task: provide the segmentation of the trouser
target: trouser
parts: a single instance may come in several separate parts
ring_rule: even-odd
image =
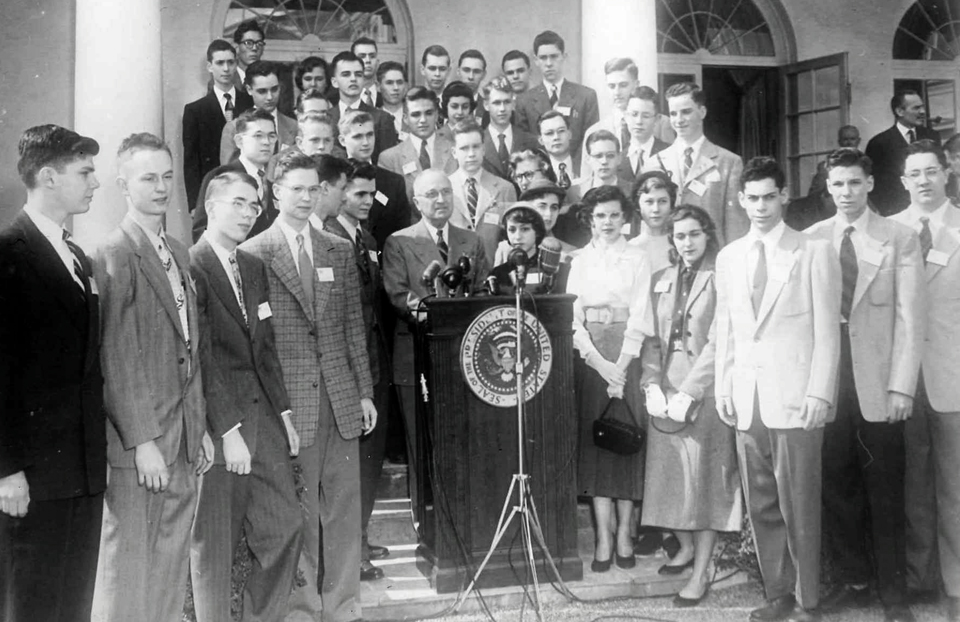
[[[362,536],[361,558],[365,561],[369,561],[369,550],[367,536],[367,528],[375,503],[378,485],[381,477],[388,433],[390,381],[385,372],[374,387],[374,402],[378,415],[377,424],[370,433],[362,437],[359,442],[361,490],[361,514]]]

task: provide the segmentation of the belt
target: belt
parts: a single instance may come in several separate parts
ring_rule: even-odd
[[[629,317],[629,309],[626,307],[592,307],[584,309],[585,319],[586,322],[604,323],[608,324],[615,323],[622,323],[627,321]]]

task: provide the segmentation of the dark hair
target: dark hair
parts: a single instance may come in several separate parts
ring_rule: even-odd
[[[213,62],[213,55],[217,52],[230,52],[236,58],[236,51],[230,43],[222,39],[215,39],[208,45],[206,53],[206,58],[208,62]]]
[[[376,181],[377,167],[369,162],[363,162],[352,158],[347,160],[348,165],[348,169],[346,173],[348,183],[356,179],[360,179]]]
[[[263,29],[255,19],[250,19],[240,23],[235,30],[233,37],[235,43],[239,45],[243,39],[243,36],[248,32],[258,32],[265,41],[266,36]]]
[[[683,82],[672,85],[668,88],[664,96],[668,100],[672,98],[679,97],[686,95],[690,95],[695,104],[701,106],[705,106],[706,102],[705,95],[700,86],[692,82]]]
[[[565,44],[563,38],[554,31],[546,30],[537,35],[534,39],[533,46],[534,55],[536,56],[540,47],[544,45],[555,45],[561,53],[565,53]]]
[[[537,121],[537,130],[538,136],[541,132],[541,126],[546,121],[555,118],[562,118],[568,130],[569,128],[569,120],[563,114],[556,110],[551,109],[541,114]]]
[[[943,145],[943,149],[945,153],[949,153],[954,154],[960,152],[960,133],[956,133],[951,136]]]
[[[623,213],[624,221],[629,222],[635,209],[633,202],[629,200],[617,186],[598,186],[587,191],[579,205],[570,209],[576,209],[577,216],[581,223],[590,227],[594,209],[600,204],[613,201],[619,202]]]
[[[304,110],[304,102],[311,100],[323,100],[329,103],[329,100],[320,90],[311,88],[300,93],[297,98],[295,110],[299,116]]]
[[[501,70],[506,62],[514,60],[523,60],[528,69],[531,65],[529,56],[522,51],[514,49],[507,52],[503,57],[501,63]]]
[[[904,160],[904,165],[908,156],[926,153],[931,153],[937,156],[938,161],[945,170],[949,167],[944,152],[936,143],[929,139],[921,139],[913,143],[908,146]]]
[[[538,164],[539,169],[552,184],[557,182],[556,176],[552,168],[549,156],[542,150],[538,148],[531,148],[512,153],[509,156],[508,168],[511,179],[515,179],[516,169],[517,165],[522,161],[529,160],[536,160]]]
[[[331,183],[339,180],[341,176],[349,174],[351,167],[349,160],[326,154],[317,154],[311,157],[316,170],[318,171],[319,181],[324,182]]]
[[[860,167],[866,176],[871,176],[873,165],[871,158],[864,153],[856,149],[848,148],[840,148],[828,155],[825,165],[825,170],[827,173],[834,168],[843,167]]]
[[[638,99],[653,102],[655,111],[659,113],[660,107],[659,97],[656,91],[648,86],[642,85],[633,90],[627,99]]]
[[[373,39],[369,37],[363,36],[353,41],[350,48],[350,52],[356,54],[356,47],[360,45],[372,45],[378,52],[378,47],[377,43]]]
[[[472,90],[463,81],[452,81],[443,89],[441,97],[442,101],[441,111],[446,118],[447,114],[447,109],[452,98],[457,97],[463,97],[468,99],[471,112],[475,110],[477,104]]]
[[[249,125],[255,121],[268,121],[276,130],[276,122],[272,114],[263,110],[252,108],[240,114],[237,118],[235,124],[236,135],[244,133]]]
[[[62,173],[65,166],[86,156],[96,156],[99,152],[99,144],[91,138],[81,136],[71,130],[52,124],[30,127],[22,135],[18,144],[18,172],[27,189],[34,189],[36,185],[36,174],[44,167],[49,166]]]
[[[911,95],[921,97],[917,91],[912,89],[904,89],[896,92],[890,101],[890,108],[895,117],[897,116],[896,112],[897,108],[902,107],[905,103],[906,97]]]
[[[430,45],[423,52],[420,65],[425,66],[427,57],[429,55],[437,57],[443,57],[450,58],[449,52],[442,45]]]
[[[244,79],[245,86],[252,87],[255,77],[264,77],[272,75],[276,76],[279,81],[279,74],[277,65],[269,61],[256,61],[247,67]]]
[[[716,226],[709,214],[700,207],[688,204],[681,204],[672,210],[667,220],[666,228],[670,245],[669,254],[670,263],[676,265],[679,261],[679,256],[673,238],[674,224],[687,219],[697,220],[707,238],[707,246],[701,262],[713,264],[720,249],[720,245],[717,235]]]
[[[318,67],[322,68],[327,83],[329,83],[329,67],[327,63],[322,57],[316,56],[309,56],[300,61],[296,67],[294,75],[294,80],[298,89],[302,91],[304,88],[302,82],[303,76]]]
[[[407,110],[407,104],[415,101],[426,100],[432,102],[434,105],[435,110],[439,111],[439,100],[435,92],[428,88],[423,86],[414,86],[408,90],[404,97],[404,109]]]
[[[608,130],[603,129],[599,129],[590,134],[585,141],[585,150],[587,155],[591,155],[591,147],[596,143],[602,141],[612,141],[616,146],[617,151],[620,152],[620,141],[613,133]]]
[[[274,171],[274,183],[281,181],[289,171],[302,169],[311,170],[315,170],[316,166],[312,157],[308,156],[297,150],[293,149],[280,153]]]
[[[542,241],[546,236],[546,229],[544,221],[542,217],[537,210],[525,205],[515,205],[506,210],[502,216],[500,225],[505,237],[508,223],[513,222],[520,224],[532,225],[535,231],[535,242],[538,247]]]
[[[355,62],[360,64],[362,69],[364,62],[357,55],[350,51],[343,51],[334,56],[330,64],[330,67],[335,77],[338,70],[338,64],[346,62]]]
[[[402,74],[404,81],[408,81],[407,71],[403,65],[396,61],[385,61],[379,64],[376,74],[376,79],[378,83],[382,81],[387,72],[392,71],[398,71]]]
[[[122,157],[124,153],[144,150],[155,151],[163,151],[172,157],[171,151],[168,145],[159,137],[151,133],[143,132],[132,134],[123,139],[117,150],[117,155],[118,159]]]
[[[744,167],[743,171],[740,178],[740,189],[743,190],[748,182],[755,181],[760,181],[764,179],[772,179],[779,190],[783,190],[786,185],[785,174],[777,161],[773,157],[767,156],[758,156],[749,160]]]
[[[458,68],[465,59],[473,58],[479,60],[483,63],[484,72],[487,67],[487,62],[483,54],[479,50],[473,49],[468,49],[461,54],[458,60]]]
[[[632,187],[631,193],[631,197],[639,206],[640,195],[649,193],[658,189],[663,189],[667,191],[669,198],[671,208],[675,205],[677,198],[678,185],[673,182],[668,174],[661,170],[653,170],[641,174],[635,181]]]
[[[638,80],[638,68],[635,62],[629,58],[623,57],[621,58],[614,58],[606,62],[604,66],[604,71],[605,75],[619,71],[627,71],[633,80]]]

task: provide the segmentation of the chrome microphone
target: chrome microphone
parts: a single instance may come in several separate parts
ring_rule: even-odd
[[[560,242],[555,238],[551,237],[547,237],[540,243],[539,258],[539,268],[544,277],[541,289],[542,293],[550,293],[555,284],[556,274],[559,272],[562,249]]]
[[[515,267],[517,286],[518,291],[524,287],[526,280],[527,264],[527,253],[518,247],[514,247],[507,256],[507,261]]]
[[[440,275],[440,279],[450,293],[450,297],[456,297],[458,293],[458,289],[464,280],[464,275],[461,269],[457,266],[452,266],[444,270]]]
[[[443,266],[439,260],[433,260],[426,268],[422,274],[421,279],[421,283],[426,287],[427,287],[431,294],[435,295],[436,291],[435,280],[441,271]]]

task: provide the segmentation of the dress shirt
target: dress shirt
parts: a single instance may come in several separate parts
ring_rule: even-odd
[[[438,239],[438,231],[442,231],[444,240],[448,247],[448,249],[450,244],[449,231],[450,227],[448,222],[439,230],[430,224],[425,222],[426,227],[434,243],[436,244]]]
[[[432,167],[436,168],[435,155],[436,131],[425,140],[411,134],[410,139],[416,153],[419,162],[419,157],[421,146],[425,141],[426,145],[426,150],[430,157]]]
[[[238,64],[236,66],[236,71],[238,76],[241,83],[241,84],[245,84],[245,80],[246,70],[243,68]]]
[[[566,158],[562,160],[558,160],[553,155],[549,155],[552,168],[559,181],[560,173],[559,166],[561,163],[566,165],[566,171],[571,180],[571,184],[575,184],[579,176],[574,169],[572,156],[568,154]]]
[[[674,143],[678,146],[676,152],[678,159],[677,163],[678,167],[677,170],[682,172],[684,169],[684,161],[685,157],[684,152],[688,147],[693,149],[691,156],[691,160],[695,166],[700,152],[705,141],[705,135],[701,135],[698,139],[691,143],[686,143],[679,135]]]
[[[313,262],[312,241],[309,223],[305,224],[299,232],[295,230],[283,220],[278,219],[281,231],[287,242],[293,257],[293,262],[298,271],[298,275],[300,274],[299,259],[299,246],[297,240],[297,235],[303,235],[303,242],[304,248],[312,264]]]
[[[208,241],[224,270],[233,289],[236,298],[239,306],[240,294],[239,284],[235,282],[233,268],[230,263],[229,259],[231,255],[236,253],[236,249],[230,251],[219,244],[208,231],[204,232],[203,237]]]
[[[929,219],[929,225],[932,239],[936,239],[938,232],[943,226],[944,217],[948,207],[951,203],[948,197],[942,205],[932,212],[925,211],[911,203],[903,213],[907,220],[909,226],[919,233],[922,228],[920,219],[925,217]]]
[[[249,160],[245,155],[241,154],[238,159],[243,166],[245,170],[257,183],[258,198],[262,201],[264,197],[265,188],[263,186],[263,180],[266,178],[259,175],[260,168]]]
[[[553,84],[543,79],[543,83],[547,91],[548,100],[552,93],[552,89],[555,87],[557,92],[558,104],[560,96],[565,79],[561,78],[559,81]]]
[[[395,111],[390,109],[385,105],[380,108],[385,112],[390,114],[393,119],[394,126],[399,136],[404,131],[403,126],[403,109],[402,105],[398,106]]]
[[[868,213],[869,207],[853,222],[848,222],[846,218],[838,214],[834,218],[834,226],[832,239],[835,250],[840,251],[841,244],[845,234],[846,229],[851,226],[854,227],[854,231],[849,235],[858,258],[864,257],[866,242],[866,235],[865,233],[869,217]]]
[[[229,95],[231,103],[234,105],[234,113],[237,105],[236,91],[235,86],[226,91],[221,90],[217,84],[214,84],[213,91],[218,100],[222,112],[226,115],[226,102],[225,95]]]
[[[336,219],[343,228],[344,228],[348,235],[351,243],[354,243],[356,236],[357,231],[359,227],[351,222],[345,217],[341,214],[336,217]]]
[[[914,133],[914,137],[918,139],[918,133],[916,128],[911,128],[904,125],[899,121],[897,121],[896,126],[898,130],[908,144],[911,142],[908,133],[912,130]]]
[[[371,106],[376,106],[376,103],[378,95],[378,88],[375,82],[371,84],[362,87],[359,101],[363,101],[364,94],[369,91],[370,97]]]
[[[350,105],[346,104],[344,100],[341,98],[338,103],[340,114],[340,118],[342,118],[347,110],[358,110],[361,103],[363,99],[359,99]]]
[[[85,284],[80,281],[74,270],[74,256],[63,236],[65,229],[37,210],[29,206],[25,206],[24,211],[37,227],[41,233],[50,243],[73,279],[81,288],[85,288]]]
[[[752,286],[754,275],[758,261],[759,256],[754,247],[755,242],[760,240],[763,244],[769,275],[769,267],[776,253],[780,241],[786,228],[785,222],[782,219],[774,228],[765,234],[762,234],[752,227],[747,235],[748,247],[749,247],[747,261],[748,265],[748,269],[746,277],[748,282]]]
[[[503,131],[497,129],[491,124],[487,127],[492,140],[495,150],[499,148],[499,136],[502,132],[504,136],[507,152],[512,154],[513,140],[513,134],[512,125],[508,125]]]
[[[652,149],[655,141],[655,137],[652,133],[649,138],[642,144],[638,144],[635,140],[631,140],[628,156],[630,162],[631,170],[638,171],[638,158],[641,151],[643,155],[643,163],[649,162],[652,156]]]
[[[651,234],[649,229],[646,224],[641,222],[639,235],[628,242],[630,244],[637,247],[646,252],[651,265],[651,271],[654,275],[661,270],[671,265],[670,256],[669,252],[672,247],[669,238],[667,234],[656,236]]]

